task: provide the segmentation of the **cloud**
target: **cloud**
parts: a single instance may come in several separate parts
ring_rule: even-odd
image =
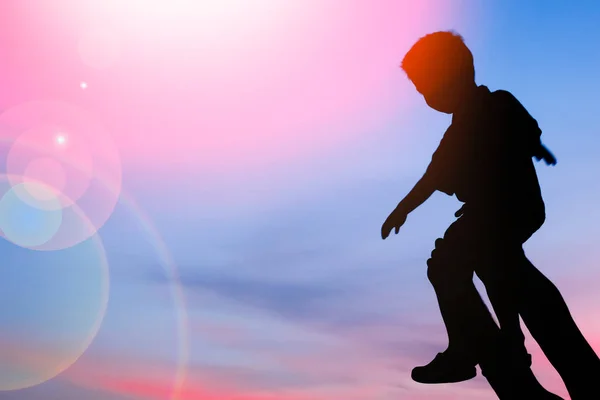
[[[379,315],[370,313],[370,309],[379,303],[368,301],[361,309],[362,295],[370,292],[364,290],[351,279],[346,283],[324,279],[295,282],[241,278],[224,274],[195,271],[198,273],[182,276],[189,304],[188,326],[191,340],[188,381],[183,398],[248,399],[288,398],[292,399],[339,398],[371,399],[371,392],[392,391],[397,383],[409,384],[407,370],[431,355],[428,348],[419,355],[414,337],[432,329],[424,325],[421,332],[413,327],[413,334],[407,339],[408,326],[402,319],[384,312]],[[158,313],[159,302],[144,300],[164,286],[165,278],[158,273],[145,275],[147,279],[131,287],[125,283],[118,285],[104,326],[96,343],[62,379],[87,387],[144,397],[146,392],[165,393],[169,390],[176,367],[175,352],[170,358],[158,357],[156,348],[175,346],[154,332],[163,330],[168,316]],[[126,292],[133,293],[136,297],[124,297]]]
[[[14,391],[0,392],[0,399],[5,400],[79,400],[83,399],[88,400],[132,400],[131,396],[125,394],[113,393],[108,394],[106,391],[85,387],[60,380],[55,380],[30,388]]]
[[[183,281],[187,288],[192,287],[202,290],[209,290],[222,296],[243,303],[271,310],[277,313],[293,319],[310,318],[310,315],[318,314],[324,305],[333,299],[339,300],[343,296],[349,296],[343,289],[338,287],[333,282],[313,283],[309,284],[277,283],[264,282],[256,280],[252,281],[233,277],[205,276],[196,276],[190,277],[184,277]]]
[[[451,395],[461,395],[468,399],[485,398],[490,390],[474,382],[459,385],[447,386],[443,390],[429,386],[416,384],[400,371],[398,366],[412,365],[412,361],[391,353],[378,353],[367,347],[342,338],[330,339],[329,343],[320,347],[318,351],[298,353],[272,352],[271,356],[275,362],[269,369],[259,365],[246,367],[190,365],[185,382],[177,398],[184,400],[202,398],[211,399],[268,400],[272,399],[313,400],[323,400],[347,398],[361,400],[377,398],[390,399],[399,396],[410,399],[427,398],[452,398]],[[124,358],[117,354],[104,353],[89,356],[61,376],[61,380],[83,387],[143,399],[165,399],[172,392],[175,380],[173,370],[160,363],[149,362],[143,358]],[[295,343],[291,341],[288,345],[293,347]]]

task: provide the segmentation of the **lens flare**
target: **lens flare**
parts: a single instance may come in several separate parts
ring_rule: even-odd
[[[50,252],[33,251],[22,246],[17,246],[7,241],[0,241],[0,251],[4,256],[0,274],[0,303],[6,306],[0,308],[0,391],[21,389],[37,385],[55,377],[73,364],[88,348],[98,331],[106,310],[108,298],[108,266],[105,251],[99,237],[96,235],[68,249]],[[7,177],[3,175],[2,184],[9,186]],[[72,208],[79,214],[81,210],[74,204]],[[80,215],[80,219],[86,221],[85,216]],[[13,199],[21,200],[16,194]]]
[[[0,193],[4,193],[0,200],[0,229],[6,239],[21,247],[33,247],[42,245],[48,242],[59,231],[62,221],[62,212],[60,208],[58,198],[54,195],[54,191],[43,184],[31,182],[7,188],[6,181],[4,185],[0,185]],[[45,198],[45,201],[39,198]]]
[[[151,245],[155,253],[168,281],[168,286],[172,296],[176,322],[177,338],[177,352],[175,373],[168,399],[175,400],[182,398],[182,393],[187,376],[190,353],[189,318],[183,288],[179,274],[178,268],[164,240],[156,227],[150,218],[132,196],[124,191],[120,199],[123,206],[134,216],[142,231],[140,232],[147,240]]]
[[[45,201],[60,197],[64,199],[61,195],[63,191],[66,181],[66,175],[64,169],[60,163],[53,159],[48,157],[42,157],[30,162],[26,168],[23,179],[23,185],[27,190],[28,194],[33,196],[38,199]],[[64,208],[59,200],[55,204],[51,204],[55,209]]]
[[[15,190],[14,194],[24,196],[24,202],[29,204],[36,199],[35,206],[48,211],[62,210],[62,222],[56,234],[44,243],[28,247],[38,250],[57,250],[73,246],[91,237],[109,218],[116,204],[121,188],[121,166],[119,154],[109,134],[83,110],[70,104],[56,101],[35,101],[18,105],[0,114],[0,158],[6,158],[6,174],[12,186],[18,186],[28,190]],[[79,215],[85,216],[88,222],[83,222]],[[78,214],[75,209],[82,210]],[[55,197],[58,201],[50,200]]]
[[[43,183],[54,188],[65,195],[61,204],[61,208],[67,207],[80,198],[88,188],[92,179],[93,167],[93,161],[91,151],[88,143],[83,135],[78,135],[76,131],[70,135],[70,139],[67,143],[66,134],[61,132],[58,126],[54,124],[44,123],[35,126],[14,139],[8,152],[6,168],[14,184],[32,180]]]

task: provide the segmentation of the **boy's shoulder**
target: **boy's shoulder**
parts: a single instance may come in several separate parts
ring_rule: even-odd
[[[520,143],[531,152],[535,148],[539,145],[542,132],[537,121],[514,95],[510,92],[506,90],[497,90],[490,93],[492,106],[490,109],[490,119],[499,130],[503,133],[502,137],[511,137],[512,142]],[[508,135],[503,135],[506,133],[511,133]]]
[[[510,92],[507,90],[502,89],[498,89],[498,90],[491,91],[490,94],[495,98],[499,100],[506,101],[517,101],[516,97]]]
[[[515,112],[519,114],[524,112],[527,113],[526,109],[518,99],[510,92],[506,90],[501,89],[490,92],[490,97],[494,106],[496,110],[500,109],[506,111]]]
[[[474,102],[462,113],[456,118],[453,117],[453,124],[455,121],[459,125],[466,125],[482,120],[476,116],[484,117],[483,121],[491,122],[490,117],[493,121],[497,117],[505,118],[507,112],[509,117],[510,115],[520,111],[523,107],[521,104],[511,92],[502,89],[493,91],[489,90],[487,86],[483,85],[478,87],[477,94],[478,99]]]
[[[486,107],[488,112],[499,112],[513,110],[513,111],[523,106],[512,93],[507,90],[499,89],[500,90],[489,91],[487,98],[488,99],[487,104],[491,107]]]
[[[517,125],[524,125],[536,131],[538,130],[537,122],[519,100],[510,92],[506,90],[497,90],[490,92],[491,108],[488,110],[493,114],[502,121],[506,123],[509,122]]]

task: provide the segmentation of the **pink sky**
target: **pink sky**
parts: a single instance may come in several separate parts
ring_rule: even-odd
[[[0,106],[7,108],[26,100],[51,97],[75,102],[91,110],[114,136],[125,164],[165,171],[180,167],[208,169],[213,173],[244,169],[298,157],[305,158],[352,141],[368,126],[380,126],[403,104],[392,83],[399,79],[400,49],[450,10],[428,1],[407,1],[343,2],[338,0],[291,2],[256,0],[253,5],[236,13],[227,10],[245,3],[239,0],[194,2],[190,1],[113,1],[67,0],[59,3],[41,3],[34,9],[17,2],[4,3],[2,12],[16,16],[0,27],[1,46],[3,54]]]
[[[594,15],[575,7],[567,10],[505,2],[382,0],[254,0],[251,8],[242,0],[57,0],[30,4],[8,0],[0,2],[0,146],[17,139],[9,128],[29,129],[9,155],[5,173],[24,173],[60,188],[67,202],[82,200],[96,177],[105,183],[80,204],[84,215],[76,229],[65,229],[44,250],[68,247],[101,226],[111,271],[110,305],[100,331],[89,350],[66,373],[30,390],[1,393],[11,400],[47,398],[54,388],[64,400],[81,392],[102,399],[169,399],[183,347],[190,364],[180,399],[233,400],[415,400],[494,399],[483,378],[455,385],[425,386],[410,381],[410,368],[428,361],[447,344],[433,293],[426,280],[425,261],[435,240],[451,221],[457,201],[437,195],[414,215],[393,244],[378,237],[381,221],[422,173],[449,120],[427,108],[399,67],[403,54],[418,37],[434,30],[454,28],[463,33],[476,56],[478,76],[493,89],[508,88],[532,111],[560,162],[556,169],[539,168],[549,219],[526,249],[538,266],[557,282],[591,344],[600,350],[596,264],[600,193],[592,183],[597,181],[597,120],[589,110],[600,88],[593,85],[599,65],[586,41],[589,30],[598,29]],[[71,121],[61,168],[31,149],[34,141],[58,138],[46,127]],[[535,371],[548,388],[564,396],[563,384],[531,340]],[[56,289],[68,276],[88,256],[62,259],[65,274],[49,275],[47,288]],[[26,360],[43,364],[61,356],[36,341]],[[182,346],[178,316],[188,311],[189,347]],[[170,251],[178,264],[166,263],[168,279],[181,273],[182,283],[165,282],[164,259]],[[23,305],[44,296],[23,284]],[[0,353],[18,357],[7,338],[0,342]],[[78,277],[93,289],[103,275]],[[563,90],[558,97],[548,94],[548,81]],[[21,255],[2,240],[9,260]],[[563,30],[555,31],[567,15],[576,15]],[[66,298],[73,305],[87,305],[82,299]],[[130,195],[149,211],[145,217]],[[546,25],[531,33],[532,21]],[[175,293],[185,293],[185,309]],[[535,54],[529,62],[520,58],[525,54]]]

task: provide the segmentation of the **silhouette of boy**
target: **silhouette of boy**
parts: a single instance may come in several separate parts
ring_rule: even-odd
[[[424,175],[383,224],[381,233],[384,240],[394,229],[397,234],[409,214],[426,200],[437,190],[456,197],[465,204],[456,213],[457,219],[437,242],[428,263],[428,277],[434,288],[449,338],[448,348],[427,365],[413,369],[412,378],[420,383],[447,383],[468,380],[476,375],[475,365],[480,364],[483,373],[499,396],[509,398],[524,395],[516,386],[523,384],[531,387],[534,398],[559,398],[541,388],[531,373],[531,358],[526,349],[519,319],[520,314],[534,338],[563,379],[573,400],[587,398],[596,391],[590,384],[600,377],[600,361],[575,324],[559,291],[525,256],[522,245],[545,222],[545,208],[532,157],[553,165],[557,160],[540,142],[541,131],[536,122],[514,96],[503,90],[491,92],[486,86],[477,86],[472,55],[461,36],[453,32],[437,32],[422,37],[407,53],[402,63],[404,71],[431,108],[452,115],[452,123],[445,133]],[[472,282],[474,271],[484,284],[500,325],[500,331]]]

